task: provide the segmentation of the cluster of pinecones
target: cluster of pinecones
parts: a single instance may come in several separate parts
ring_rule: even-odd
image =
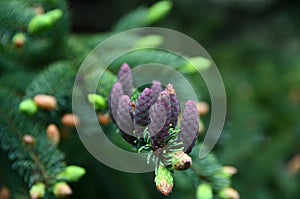
[[[130,96],[132,96],[133,84],[131,69],[127,63],[122,65],[118,74],[118,81],[113,85],[109,99],[109,109],[111,117],[114,122],[118,127],[123,138],[129,143],[135,146],[139,144],[142,145],[146,143],[145,130],[147,130],[152,150],[155,151],[166,146],[170,135],[170,129],[175,129],[177,124],[180,113],[180,104],[175,90],[171,84],[168,84],[163,91],[163,89],[160,82],[154,80],[151,88],[145,88],[139,96],[136,102],[132,102]],[[197,138],[199,126],[199,118],[195,102],[190,100],[186,102],[181,119],[179,132],[176,138],[176,141],[181,144],[185,153],[189,154],[194,146]]]

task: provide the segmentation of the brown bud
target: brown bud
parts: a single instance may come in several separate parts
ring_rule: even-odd
[[[234,189],[230,187],[231,188],[226,188],[224,191],[224,195],[226,195],[226,198],[231,199],[240,199],[239,193]]]
[[[289,162],[288,165],[288,170],[291,175],[296,175],[298,171],[299,173],[300,169],[300,154],[298,154],[293,157],[292,158]]]
[[[69,114],[65,114],[61,119],[61,121],[64,126],[71,127],[75,127],[75,126],[80,124],[80,120],[78,116],[74,114],[68,113]]]
[[[231,176],[237,173],[238,172],[237,168],[230,166],[224,166],[223,168],[223,172]]]
[[[56,183],[54,186],[53,192],[56,197],[61,198],[69,196],[72,194],[72,190],[69,185],[64,182],[58,182],[60,183]]]
[[[197,105],[197,110],[199,115],[202,116],[206,115],[209,111],[210,108],[209,107],[208,103],[204,102],[197,102],[196,107]]]
[[[160,182],[160,184],[157,184],[156,187],[164,196],[167,196],[172,192],[173,184],[167,183],[169,182],[165,179],[162,179]]]
[[[106,126],[110,123],[110,118],[109,114],[105,114],[99,113],[98,116],[98,120],[101,125]]]
[[[27,145],[33,146],[35,143],[35,138],[31,135],[27,134],[23,136],[23,142]]]
[[[45,10],[44,12],[44,9],[42,5],[38,5],[34,6],[34,11],[36,15],[40,15],[44,14]]]
[[[34,100],[34,101],[39,108],[46,110],[52,110],[56,108],[57,106],[57,102],[55,97],[49,95],[39,94],[40,95],[36,95],[33,100]]]
[[[51,124],[47,127],[46,132],[48,137],[50,141],[51,141],[55,144],[58,144],[60,141],[60,134],[59,130],[55,124]]]
[[[189,169],[192,165],[192,160],[190,156],[183,152],[178,152],[174,155],[172,163],[172,167],[177,170],[184,170]]]
[[[0,199],[9,199],[10,197],[10,192],[8,188],[4,186],[0,189]]]

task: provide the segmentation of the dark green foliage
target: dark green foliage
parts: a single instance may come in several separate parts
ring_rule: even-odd
[[[72,186],[75,198],[157,198],[162,197],[156,192],[153,182],[153,174],[126,174],[112,170],[102,165],[89,155],[88,151],[84,148],[77,135],[76,130],[63,126],[61,118],[64,114],[72,112],[72,98],[73,86],[77,71],[85,58],[94,47],[114,33],[138,27],[150,25],[147,8],[138,9],[130,13],[116,23],[112,31],[99,34],[70,34],[69,12],[67,8],[67,2],[60,0],[35,0],[31,1],[15,0],[2,0],[0,4],[0,70],[1,74],[0,91],[0,131],[1,157],[5,155],[9,158],[11,164],[0,167],[1,185],[6,185],[11,189],[13,198],[28,197],[28,191],[21,188],[21,193],[17,192],[15,186],[24,186],[11,173],[9,167],[17,171],[26,183],[26,187],[31,188],[36,182],[43,182],[46,186],[46,199],[53,198],[52,187],[57,182],[56,175],[66,168],[66,163],[83,166],[87,171],[87,177]],[[150,48],[131,52],[120,57],[112,63],[102,77],[96,77],[95,71],[88,71],[82,79],[88,81],[100,78],[96,92],[108,101],[110,89],[117,80],[116,73],[124,62],[134,67],[141,64],[152,63],[164,64],[178,69],[188,62],[180,56],[169,52]],[[177,198],[184,196],[194,197],[196,187],[203,182],[212,184],[215,195],[221,190],[230,186],[230,179],[222,174],[221,167],[212,154],[200,160],[194,155],[193,160],[194,168],[182,173],[181,180],[186,183],[179,183],[170,197]],[[48,111],[38,109],[37,113],[30,116],[24,115],[18,108],[21,101],[25,99],[31,99],[38,94],[46,94],[55,97],[58,103],[57,109]],[[32,31],[28,26],[36,14],[34,9],[37,5],[42,6],[46,14],[58,8],[62,13],[62,18],[57,17],[49,27],[43,27],[37,31]],[[46,128],[51,123],[56,124],[61,131],[61,142],[58,146],[51,143],[46,133]],[[123,141],[119,135],[114,133],[118,130],[111,124],[104,127],[109,133],[108,137],[117,145],[130,150],[129,144]],[[174,130],[173,134],[169,136],[169,126],[165,125],[162,144],[170,143],[178,130]],[[137,44],[142,37],[133,34],[121,47],[131,47]],[[24,37],[24,43],[21,47],[14,44],[13,37],[20,32]],[[31,135],[35,140],[34,144],[26,144],[23,139],[23,135]],[[87,89],[77,94],[85,97],[92,92],[87,84]],[[137,100],[140,94],[138,90],[132,96],[133,101]],[[102,110],[96,113],[105,113],[109,110]],[[170,152],[167,157],[171,159],[173,154]],[[168,111],[168,120],[172,117]],[[127,97],[126,103],[130,101]],[[111,54],[108,50],[107,55]]]
[[[12,168],[17,170],[20,175],[24,177],[25,181],[30,187],[37,182],[44,182],[51,186],[57,173],[63,169],[65,165],[62,161],[64,157],[48,139],[43,128],[34,123],[18,112],[18,105],[21,99],[15,95],[1,90],[0,101],[1,106],[0,113],[1,123],[0,136],[2,149],[8,153],[9,159],[13,161]],[[24,134],[31,134],[35,139],[35,143],[32,145],[24,143],[23,138]]]

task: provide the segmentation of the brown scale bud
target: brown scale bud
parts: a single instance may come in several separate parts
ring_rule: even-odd
[[[206,115],[209,111],[210,109],[208,103],[204,102],[197,102],[196,104],[198,113],[201,117],[202,116]]]
[[[35,138],[31,135],[28,134],[24,135],[22,139],[23,139],[23,141],[26,145],[33,146],[35,143]]]
[[[71,195],[73,192],[69,185],[67,183],[63,182],[59,182],[55,184],[53,190],[54,195],[59,198],[63,198]]]
[[[192,165],[192,160],[190,156],[183,152],[178,152],[174,155],[172,163],[172,167],[177,170],[185,170],[189,169]]]
[[[51,110],[56,109],[57,105],[57,101],[55,97],[49,95],[39,94],[40,95],[36,95],[33,100],[34,100],[35,103],[39,108],[50,111]]]
[[[10,197],[10,192],[8,188],[4,186],[0,189],[0,199],[9,199]]]
[[[59,130],[55,124],[51,124],[47,127],[46,132],[48,137],[50,141],[54,143],[54,144],[58,144],[60,141],[60,134]]]
[[[110,121],[110,117],[109,114],[107,114],[99,113],[98,116],[98,120],[101,125],[105,126],[109,125]]]
[[[299,171],[300,173],[300,154],[298,154],[293,157],[292,158],[288,163],[288,170],[291,175],[296,175]]]
[[[223,172],[231,176],[236,174],[238,172],[237,168],[230,166],[224,166],[223,168]]]
[[[34,6],[34,11],[36,15],[41,15],[45,13],[44,9],[42,5],[38,5]]]
[[[71,127],[75,127],[75,126],[80,124],[80,119],[77,115],[70,113],[66,114],[61,118],[61,121],[64,126]]]

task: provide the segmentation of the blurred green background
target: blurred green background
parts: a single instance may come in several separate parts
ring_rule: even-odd
[[[250,199],[288,198],[295,199],[300,197],[300,173],[290,171],[297,167],[296,161],[291,161],[294,156],[300,153],[300,39],[300,1],[250,0],[175,0],[173,9],[170,15],[156,26],[170,28],[186,34],[198,41],[209,53],[218,67],[224,79],[228,100],[228,107],[227,118],[224,131],[218,144],[214,151],[223,164],[233,165],[238,168],[239,172],[233,179],[233,186],[240,192],[241,198]],[[72,10],[73,30],[77,32],[95,32],[108,30],[117,19],[129,11],[141,5],[150,5],[156,1],[141,1],[133,0],[124,2],[120,0],[106,1],[73,1],[69,2]],[[170,198],[181,197],[176,195],[176,187]],[[209,101],[209,96],[204,97]]]
[[[173,0],[173,9],[169,15],[155,26],[173,29],[181,32],[195,39],[204,47],[214,60],[222,75],[227,93],[228,107],[227,116],[224,130],[218,143],[213,151],[223,165],[231,165],[237,168],[239,172],[233,179],[233,187],[238,190],[242,199],[300,199],[300,27],[300,1],[284,0]],[[82,180],[71,185],[74,192],[73,198],[86,198],[90,199],[101,198],[141,198],[145,199],[156,198],[166,198],[157,192],[153,181],[154,173],[140,174],[128,174],[108,168],[99,162],[87,152],[78,137],[74,137],[61,145],[62,151],[66,152],[66,159],[68,163],[82,166],[87,169],[87,174]],[[122,16],[142,5],[151,5],[158,1],[118,0],[70,0],[69,5],[71,9],[72,31],[78,33],[92,33],[105,32],[111,30],[112,25]],[[175,186],[169,198],[184,199],[195,198],[195,188],[192,181],[183,177],[178,171],[175,176]],[[26,192],[21,178],[16,173],[7,169],[16,186],[15,191]],[[10,168],[9,162],[5,159],[1,161],[3,168]],[[209,102],[209,95],[203,91],[203,99]],[[204,121],[208,126],[208,116]],[[16,184],[18,178],[20,183]]]

